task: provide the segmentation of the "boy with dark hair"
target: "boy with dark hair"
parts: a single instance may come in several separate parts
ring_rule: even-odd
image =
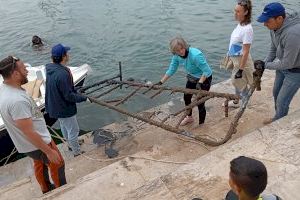
[[[260,195],[265,190],[267,183],[267,170],[264,164],[257,160],[243,156],[241,156],[232,160],[230,163],[229,184],[232,190],[227,194],[225,200],[280,200],[279,196],[273,195]]]

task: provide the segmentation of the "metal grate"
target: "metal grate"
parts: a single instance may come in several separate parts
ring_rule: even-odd
[[[239,109],[238,113],[235,116],[230,125],[229,129],[223,139],[219,140],[215,140],[200,136],[196,136],[192,133],[180,128],[180,124],[187,115],[189,110],[213,98],[221,98],[225,99],[225,117],[228,117],[228,100],[236,100],[240,98],[236,95],[232,94],[205,91],[175,87],[167,87],[147,84],[130,81],[122,81],[121,64],[119,62],[120,74],[111,78],[104,80],[98,82],[81,88],[79,93],[89,98],[92,102],[116,111],[120,113],[137,119],[147,123],[184,136],[194,139],[211,146],[217,146],[223,144],[229,140],[232,135],[236,133],[239,119],[242,117],[247,104],[255,89],[259,90],[261,78],[263,71],[256,70],[254,73],[254,81],[244,102]],[[195,97],[191,104],[174,113],[169,114],[161,120],[155,119],[153,117],[155,113],[149,116],[145,116],[141,113],[134,113],[120,107],[120,105],[125,103],[136,95],[138,94],[143,95],[151,99],[153,99],[165,93],[176,93],[193,94]],[[129,93],[121,98],[115,99],[103,99],[107,94],[117,93],[123,86],[132,90]],[[180,116],[180,118],[176,124],[171,125],[168,121]],[[148,95],[150,91],[155,92],[150,96]]]

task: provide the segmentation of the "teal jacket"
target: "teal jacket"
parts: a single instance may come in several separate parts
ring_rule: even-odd
[[[182,65],[187,73],[191,75],[196,78],[200,78],[203,74],[206,78],[212,75],[212,71],[206,60],[206,59],[203,53],[199,50],[195,48],[189,47],[189,51],[187,59],[186,57],[185,59],[177,55],[173,56],[170,64],[168,69],[166,73],[166,75],[171,76],[177,71],[179,65]]]

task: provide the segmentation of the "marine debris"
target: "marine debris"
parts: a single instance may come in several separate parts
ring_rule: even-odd
[[[88,97],[90,101],[97,104],[116,111],[123,114],[169,131],[201,142],[207,145],[214,146],[218,146],[227,142],[237,131],[238,123],[244,112],[250,98],[255,90],[260,90],[260,84],[263,71],[256,70],[254,73],[254,82],[249,91],[246,97],[232,121],[226,134],[223,138],[218,140],[213,138],[197,135],[180,127],[180,124],[187,115],[189,110],[213,98],[221,98],[225,99],[225,117],[228,117],[228,101],[240,99],[237,95],[233,94],[214,92],[176,87],[168,87],[131,81],[122,81],[121,63],[119,63],[120,74],[108,79],[99,81],[93,84],[82,87],[79,91],[82,95]],[[174,113],[169,114],[162,119],[155,118],[155,113],[152,113],[152,115],[146,116],[141,113],[137,113],[131,112],[121,107],[120,105],[125,103],[138,94],[146,96],[150,99],[152,99],[164,93],[169,93],[173,94],[176,93],[193,94],[194,98],[190,105],[186,106]],[[121,98],[113,99],[102,98],[108,94],[117,93],[123,86],[132,89],[129,93]],[[151,95],[147,95],[151,92],[155,93]],[[178,123],[170,123],[176,121]]]

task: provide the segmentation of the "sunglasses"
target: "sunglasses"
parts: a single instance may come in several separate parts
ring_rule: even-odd
[[[10,63],[6,65],[2,68],[0,70],[4,70],[10,67],[11,67],[11,71],[15,70],[16,66],[16,62],[20,60],[19,58],[13,56],[9,56],[12,58],[12,63]]]
[[[249,2],[249,0],[237,0],[237,4],[244,6],[247,6]]]

